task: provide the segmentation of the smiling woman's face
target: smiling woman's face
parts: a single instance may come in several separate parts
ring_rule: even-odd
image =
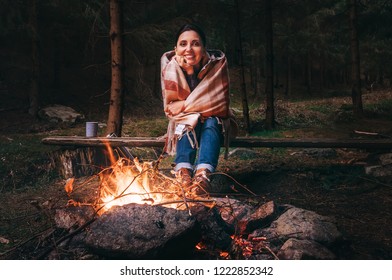
[[[200,37],[197,32],[190,30],[191,31],[186,31],[181,34],[178,39],[176,47],[176,54],[180,56],[184,56],[186,63],[192,66],[198,65],[202,58],[205,51]]]

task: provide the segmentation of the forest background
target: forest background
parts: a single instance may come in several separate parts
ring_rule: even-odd
[[[174,34],[183,23],[193,21],[200,23],[205,29],[208,39],[208,48],[218,48],[226,53],[232,73],[232,94],[235,103],[244,93],[262,105],[269,93],[267,87],[269,75],[273,75],[274,94],[278,97],[321,97],[325,94],[341,94],[352,87],[352,58],[350,16],[350,9],[354,3],[357,9],[357,32],[360,50],[360,76],[363,88],[390,87],[392,54],[391,42],[391,1],[347,1],[341,0],[315,1],[235,1],[231,0],[201,1],[184,0],[180,1],[159,0],[155,1],[120,1],[123,18],[124,62],[124,114],[160,112],[146,109],[161,106],[160,76],[160,58],[162,53],[174,47]],[[34,117],[39,109],[49,104],[71,105],[91,119],[98,112],[101,116],[107,112],[110,95],[111,72],[109,1],[98,0],[84,1],[71,0],[67,1],[49,0],[17,1],[1,0],[0,51],[1,59],[0,76],[3,110],[16,107],[27,109]],[[268,16],[271,16],[272,42],[268,37]],[[269,11],[266,2],[272,4]],[[268,67],[272,60],[273,68]]]
[[[0,191],[2,195],[0,236],[15,238],[10,244],[0,244],[0,249],[8,249],[43,225],[51,224],[46,218],[31,220],[22,217],[36,217],[33,202],[45,203],[53,196],[63,194],[64,181],[56,174],[46,153],[55,148],[42,145],[41,140],[48,135],[84,135],[84,121],[99,121],[101,125],[107,123],[112,94],[112,73],[109,6],[111,2],[121,3],[124,53],[122,100],[124,123],[123,136],[162,136],[165,132],[167,121],[163,112],[160,84],[160,57],[165,52],[174,48],[175,32],[185,22],[198,22],[205,30],[207,37],[207,48],[223,50],[228,58],[231,86],[231,101],[240,125],[242,135],[290,137],[308,137],[349,136],[354,127],[392,136],[392,96],[390,91],[392,75],[392,1],[386,0],[284,0],[280,1],[260,0],[209,0],[106,1],[102,0],[0,0]],[[235,171],[239,182],[254,179],[259,193],[283,203],[289,203],[340,217],[339,222],[353,241],[353,252],[346,252],[342,258],[372,258],[391,259],[390,218],[390,188],[360,178],[357,174],[364,171],[351,163],[364,161],[364,151],[339,150],[337,159],[317,161],[313,159],[295,158],[297,151],[277,149],[265,150],[260,165],[254,160],[221,162],[221,169]],[[43,108],[53,104],[70,106],[85,116],[85,120],[75,126],[61,123],[51,123],[40,118],[38,112]],[[275,110],[274,122],[278,129],[271,129],[267,114],[271,108]],[[366,93],[363,104],[356,108],[354,98]],[[353,53],[353,43],[359,47],[358,53]],[[355,19],[352,13],[353,3],[356,8]],[[354,37],[352,22],[357,23]],[[15,258],[26,258],[25,252]],[[250,122],[245,121],[247,112],[250,116]],[[352,66],[355,59],[358,67]],[[301,101],[311,101],[305,105]],[[249,110],[244,110],[245,102]]]

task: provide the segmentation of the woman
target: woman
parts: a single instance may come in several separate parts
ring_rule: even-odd
[[[217,167],[221,143],[225,138],[225,144],[228,145],[227,139],[229,132],[232,115],[229,109],[229,80],[227,62],[224,53],[218,50],[207,50],[205,34],[201,28],[194,24],[184,24],[176,34],[176,44],[173,50],[164,53],[161,59],[161,76],[164,111],[169,120],[165,150],[168,154],[175,155],[175,167],[176,177],[185,188],[189,188],[199,194],[207,192],[210,181],[210,174],[214,172]]]

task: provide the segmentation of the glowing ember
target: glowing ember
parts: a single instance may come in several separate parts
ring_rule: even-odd
[[[221,251],[223,252],[220,252],[220,257],[225,258],[225,259],[229,257],[230,257],[230,253],[225,251]]]
[[[241,248],[243,257],[248,258],[255,254],[260,254],[264,252],[264,251],[268,251],[272,253],[271,249],[268,246],[268,242],[266,238],[264,237],[256,237],[245,239],[240,236],[234,236],[233,240],[235,244]]]
[[[200,242],[195,246],[197,250],[202,250],[207,248],[205,244],[202,242]]]

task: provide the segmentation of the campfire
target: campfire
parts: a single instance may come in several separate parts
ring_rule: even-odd
[[[225,206],[222,202],[212,198],[207,193],[204,195],[197,195],[182,187],[180,183],[174,178],[166,175],[159,171],[159,167],[162,157],[155,161],[150,161],[142,162],[135,158],[125,158],[120,156],[111,148],[109,144],[106,144],[108,157],[110,161],[110,166],[101,170],[98,175],[99,179],[98,196],[92,203],[84,203],[71,198],[68,202],[68,206],[90,206],[94,209],[94,213],[100,216],[110,212],[116,206],[117,212],[122,207],[134,204],[140,205],[136,209],[146,209],[141,207],[156,206],[170,208],[177,211],[186,212],[188,217],[195,215],[196,219],[204,219],[207,215],[210,219],[212,216],[223,215],[229,216],[233,206],[231,202]],[[254,240],[247,241],[238,235],[232,234],[236,231],[232,229],[231,234],[225,233],[223,237],[225,245],[219,247],[227,247],[232,243],[236,246],[244,246],[244,255],[249,256],[253,249]],[[201,251],[206,251],[211,250],[211,245],[209,245],[198,236],[194,243],[194,249]],[[69,197],[78,186],[74,186],[76,180],[72,179],[67,181],[65,189]],[[230,253],[221,248],[215,252],[221,258],[225,259],[230,258]],[[155,223],[164,227],[163,222],[159,221]],[[220,204],[218,212],[216,206]],[[214,211],[210,210],[214,207]]]
[[[105,258],[155,259],[178,258],[237,259],[266,259],[291,258],[304,255],[307,259],[309,254],[315,258],[334,258],[333,254],[314,240],[323,244],[330,244],[341,235],[330,220],[315,213],[287,205],[280,206],[271,201],[266,202],[249,191],[240,201],[227,194],[223,195],[197,195],[186,189],[174,178],[163,174],[159,168],[162,158],[155,161],[142,162],[135,158],[125,158],[118,155],[107,145],[108,156],[110,160],[110,166],[101,170],[98,175],[97,197],[89,202],[73,199],[75,191],[81,188],[73,179],[68,180],[65,189],[70,199],[66,207],[57,211],[55,219],[58,227],[70,230],[70,236],[76,236],[67,246],[90,251]],[[315,233],[309,233],[309,227],[314,229]],[[302,246],[305,248],[293,249],[293,246]],[[308,252],[309,248],[315,252]],[[249,190],[243,185],[244,190]],[[303,226],[303,231],[298,230]],[[326,229],[327,234],[322,233]]]
[[[151,205],[160,205],[165,207],[169,207],[181,210],[189,209],[190,203],[198,201],[207,204],[214,201],[209,201],[190,192],[182,187],[180,183],[174,178],[168,176],[159,171],[159,167],[162,157],[155,161],[140,162],[138,158],[125,158],[115,154],[109,144],[106,144],[108,155],[111,165],[101,171],[98,175],[100,180],[99,187],[99,197],[92,205],[96,209],[99,216],[114,206],[121,206],[132,203]],[[72,179],[67,182],[65,189],[70,196],[74,189],[74,180]],[[68,204],[71,205],[80,205],[80,202],[71,199]]]
[[[131,203],[147,204],[151,205],[156,204],[161,204],[166,201],[176,199],[176,192],[178,188],[175,181],[160,173],[153,162],[145,162],[141,163],[136,158],[132,160],[121,158],[113,163],[109,169],[103,171],[99,174],[100,180],[100,197],[105,210],[107,210],[116,205],[120,206]]]

